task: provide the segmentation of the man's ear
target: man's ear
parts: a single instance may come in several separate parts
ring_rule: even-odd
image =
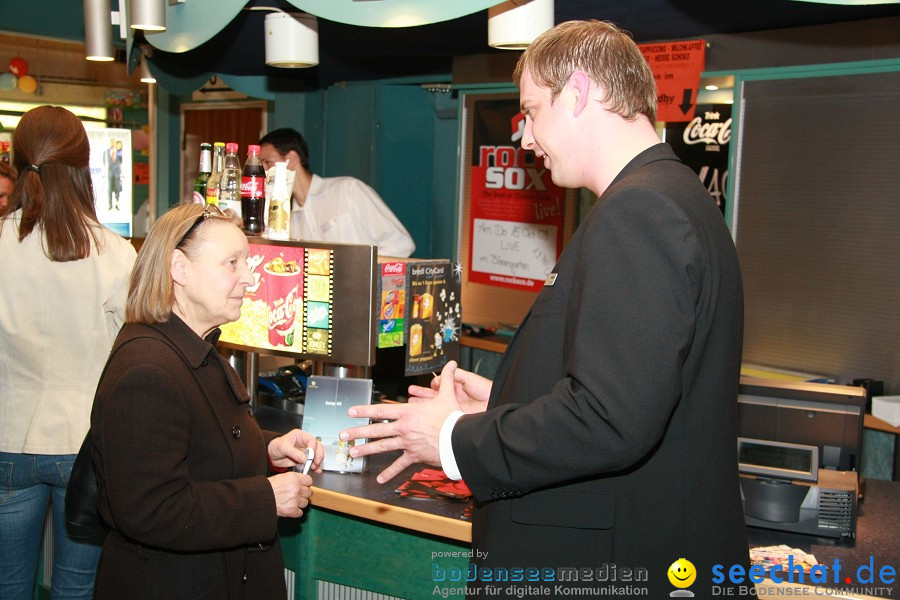
[[[575,101],[573,109],[573,113],[576,117],[580,115],[587,105],[590,99],[591,85],[591,79],[583,70],[577,70],[572,73],[567,84],[571,88]]]
[[[180,249],[175,249],[172,253],[170,264],[170,273],[174,282],[179,285],[184,285],[187,277],[188,264],[188,260],[184,253]]]
[[[295,171],[302,171],[303,169],[302,163],[299,154],[295,150],[291,149],[285,156],[285,160],[287,161],[287,165],[288,169]]]

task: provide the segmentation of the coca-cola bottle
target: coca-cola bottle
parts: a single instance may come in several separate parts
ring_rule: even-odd
[[[247,234],[257,235],[263,232],[265,225],[264,211],[265,207],[265,171],[259,159],[260,145],[248,145],[248,157],[244,165],[241,180],[241,207],[244,229]]]
[[[219,188],[219,207],[221,210],[232,209],[237,216],[241,216],[241,167],[238,155],[238,144],[233,142],[226,143],[226,152],[225,163],[221,178]]]

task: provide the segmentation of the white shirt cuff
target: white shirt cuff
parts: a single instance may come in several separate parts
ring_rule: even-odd
[[[456,423],[464,414],[462,411],[455,411],[448,415],[442,425],[439,435],[439,448],[441,465],[443,470],[448,477],[453,480],[461,480],[462,478],[452,448],[452,431]]]

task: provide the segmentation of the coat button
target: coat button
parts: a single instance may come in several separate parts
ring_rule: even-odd
[[[208,366],[208,360],[206,359],[204,359],[201,364],[201,366],[205,367]]]
[[[232,435],[235,439],[239,439],[241,435],[241,430],[239,426],[238,425],[234,425],[232,431]]]
[[[246,573],[244,573],[242,577],[242,583],[246,583],[248,579],[248,577]]]

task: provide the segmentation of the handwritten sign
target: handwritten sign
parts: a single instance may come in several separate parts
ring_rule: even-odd
[[[550,272],[556,261],[557,227],[552,225],[544,225],[484,219],[474,219],[472,245],[472,270],[489,274],[489,279],[494,282],[530,286],[534,286],[536,282],[542,282]]]

